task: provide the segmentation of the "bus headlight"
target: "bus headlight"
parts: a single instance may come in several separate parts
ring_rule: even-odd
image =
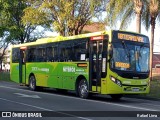
[[[118,85],[118,86],[122,87],[122,85],[121,81],[117,79],[112,76],[110,77],[111,81],[112,81]]]

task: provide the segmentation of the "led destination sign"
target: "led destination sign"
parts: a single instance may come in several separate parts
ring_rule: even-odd
[[[135,42],[144,43],[148,43],[149,45],[149,40],[147,36],[141,34],[129,32],[119,31],[115,31],[115,29],[112,33],[112,42],[118,42],[122,41]]]
[[[131,41],[144,42],[144,41],[143,37],[139,36],[138,36],[127,34],[118,33],[118,39],[129,40]]]

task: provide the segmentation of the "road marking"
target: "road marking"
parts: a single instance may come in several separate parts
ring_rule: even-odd
[[[30,95],[19,93],[13,93],[20,96],[18,97],[23,97],[36,98],[41,98],[37,95]]]
[[[14,103],[26,106],[38,109],[46,111],[50,111],[61,114],[66,115],[71,117],[75,117],[80,119],[89,120],[93,120],[88,118],[87,118],[74,115],[62,112],[59,112],[51,109],[47,109],[45,108],[32,105],[26,104],[27,103],[18,102],[6,99],[2,98],[0,98],[0,100],[1,100]]]
[[[94,100],[84,99],[76,97],[68,96],[61,95],[55,94],[51,94],[42,92],[38,92],[34,91],[34,93],[48,95],[53,96],[66,97],[64,98],[77,99],[83,101],[92,102],[99,103],[103,104],[101,103],[105,104],[117,106],[128,108],[138,109],[138,110],[153,111],[160,111],[157,109],[152,109],[143,107],[139,107],[128,105],[120,104],[116,103],[106,102]],[[22,89],[9,87],[5,86],[0,86],[1,87],[11,89],[19,90],[23,91],[32,92],[33,94],[33,91],[26,90]]]

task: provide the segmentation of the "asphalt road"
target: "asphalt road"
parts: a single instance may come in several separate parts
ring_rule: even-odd
[[[36,91],[31,91],[25,86],[20,86],[16,83],[0,81],[0,119],[16,119],[14,120],[22,119],[26,119],[33,120],[31,119],[46,120],[101,120],[147,120],[155,120],[160,119],[160,101],[156,100],[139,99],[123,97],[120,101],[114,101],[108,96],[94,96],[90,99],[83,99],[76,97],[73,92],[63,93],[59,93],[53,89],[45,89],[42,91],[34,92]],[[32,118],[36,116],[38,118]]]

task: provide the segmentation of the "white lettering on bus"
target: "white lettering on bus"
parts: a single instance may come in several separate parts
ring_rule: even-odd
[[[40,71],[50,72],[49,71],[49,69],[47,68],[41,68]]]
[[[44,68],[32,67],[32,71],[40,71],[49,72],[49,68]]]
[[[75,72],[75,67],[71,66],[64,66],[63,68],[63,72]]]
[[[36,67],[32,67],[32,71],[37,71],[39,69]]]

